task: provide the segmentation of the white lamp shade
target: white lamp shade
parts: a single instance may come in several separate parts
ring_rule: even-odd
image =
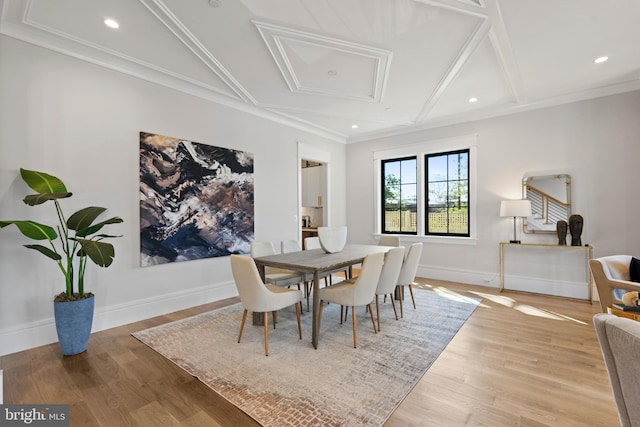
[[[506,200],[501,202],[500,211],[500,217],[527,217],[532,215],[531,204],[529,200]]]

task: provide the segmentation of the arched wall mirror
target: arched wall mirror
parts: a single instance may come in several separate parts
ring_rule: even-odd
[[[564,174],[557,175],[535,176],[525,176],[523,179],[523,198],[531,202],[532,215],[524,219],[523,224],[524,233],[556,233],[556,225],[558,221],[563,220],[568,222],[571,211],[571,179],[570,175]]]

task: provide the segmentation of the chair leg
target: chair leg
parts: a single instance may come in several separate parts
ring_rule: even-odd
[[[300,310],[302,311],[302,301],[299,301]],[[297,284],[297,289],[300,290],[301,290],[300,283]],[[305,294],[306,292],[306,281],[305,283]]]
[[[265,355],[268,356],[268,312],[264,312],[264,329],[265,349]]]
[[[354,348],[358,348],[356,346],[356,312],[355,307],[352,307],[352,316],[353,334]]]
[[[403,318],[403,291],[402,291],[400,292],[399,293],[399,298],[400,308],[401,318]]]
[[[368,304],[367,306],[369,311],[372,323],[373,328],[375,333],[377,334],[377,332],[372,309],[371,304]]]
[[[393,293],[390,293],[390,298],[394,312],[396,320],[398,320],[398,316],[395,303],[393,296]]]
[[[271,312],[273,313],[272,319],[273,327],[274,331],[276,328],[276,311]]]
[[[376,306],[376,311],[378,326],[378,330],[380,330],[380,319],[379,300],[379,295],[376,294],[375,298]]]
[[[411,296],[414,308],[415,310],[416,308],[416,306],[413,292],[412,287],[412,286],[410,283],[408,286]]]
[[[299,339],[302,339],[301,326],[300,318],[301,308],[300,310],[297,304],[296,305],[296,311],[297,321],[299,332]]]
[[[240,343],[241,338],[243,330],[243,329],[247,315],[247,309],[244,309],[243,315],[242,319],[239,333],[237,342]]]

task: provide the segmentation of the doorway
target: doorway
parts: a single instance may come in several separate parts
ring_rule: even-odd
[[[300,242],[303,247],[305,237],[317,236],[317,227],[328,226],[330,221],[329,209],[330,195],[329,183],[330,153],[304,144],[299,143],[298,150],[299,173],[298,177],[299,203],[299,217]]]

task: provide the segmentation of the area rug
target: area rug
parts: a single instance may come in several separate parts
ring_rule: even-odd
[[[323,313],[318,349],[311,346],[311,314],[305,311],[302,316],[303,339],[299,340],[294,307],[278,311],[277,330],[270,326],[269,341],[269,357],[264,354],[264,330],[262,326],[253,326],[248,315],[241,343],[236,343],[243,310],[240,303],[135,333],[135,337],[191,374],[264,426],[381,426],[425,373],[479,304],[478,300],[425,290],[414,290],[417,308],[413,309],[410,299],[405,300],[404,317],[396,321],[389,300],[381,306],[381,332],[374,334],[370,318],[363,308],[357,308],[357,348],[353,348],[351,313],[348,321],[340,324],[340,307],[334,304],[326,305]]]

